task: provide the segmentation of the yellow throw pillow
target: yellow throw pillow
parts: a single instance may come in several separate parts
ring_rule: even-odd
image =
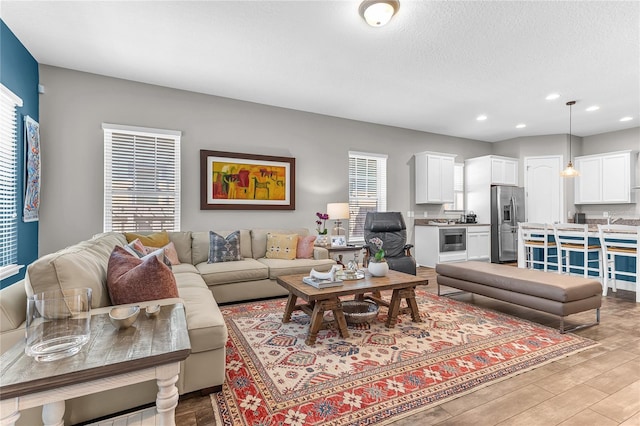
[[[169,237],[167,231],[162,231],[155,233],[147,234],[147,235],[135,233],[124,233],[128,243],[130,243],[136,239],[139,239],[141,243],[145,246],[156,247],[163,247],[170,243]]]
[[[273,234],[269,233],[267,236],[267,243],[266,258],[273,259],[284,259],[291,260],[296,258],[298,235],[296,234]]]

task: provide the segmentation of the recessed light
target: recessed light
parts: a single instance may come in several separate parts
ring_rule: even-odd
[[[516,126],[517,129],[525,128],[526,126],[526,124],[522,123],[518,124]]]
[[[591,106],[587,108],[586,107],[586,111],[590,112],[595,111],[600,109],[600,107],[596,105],[592,105],[594,106]]]
[[[546,100],[554,100],[559,98],[561,96],[557,93],[552,93],[548,95],[547,94]]]
[[[626,116],[622,118],[619,121],[623,122],[630,121],[633,119],[631,116]]]
[[[475,119],[478,121],[485,121],[488,117],[485,115],[480,115]]]

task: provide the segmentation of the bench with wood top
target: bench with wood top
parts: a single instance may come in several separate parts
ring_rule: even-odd
[[[560,316],[560,332],[573,331],[577,329],[599,324],[600,320],[600,314],[602,287],[601,283],[596,279],[587,278],[513,267],[506,265],[472,261],[456,263],[440,263],[436,267],[438,290],[440,296],[440,285],[458,289]],[[564,318],[569,315],[590,310],[596,309],[596,322],[582,325],[567,330],[564,326]]]

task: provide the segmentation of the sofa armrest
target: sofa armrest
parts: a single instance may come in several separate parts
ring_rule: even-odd
[[[329,253],[327,249],[323,247],[321,247],[315,246],[313,256],[315,260],[328,259],[329,259]]]
[[[0,331],[3,332],[15,329],[25,322],[26,318],[26,307],[27,296],[23,279],[13,284],[0,290]]]

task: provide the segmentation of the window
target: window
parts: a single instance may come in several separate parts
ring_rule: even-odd
[[[386,211],[387,205],[386,172],[387,155],[358,152],[349,152],[349,206],[350,210],[349,233],[349,242],[364,242],[364,223],[367,211]]]
[[[180,146],[181,132],[177,131],[134,127],[103,123],[105,168],[104,173],[104,231],[158,231],[162,230],[175,231],[180,230]]]
[[[17,218],[17,151],[16,128],[16,108],[23,105],[22,100],[0,83],[0,279],[6,278],[17,273],[20,268],[17,264],[17,229],[18,225]]]
[[[444,205],[444,210],[456,210],[463,211],[465,210],[464,203],[464,164],[460,163],[456,163],[454,166],[454,203],[449,203]]]

